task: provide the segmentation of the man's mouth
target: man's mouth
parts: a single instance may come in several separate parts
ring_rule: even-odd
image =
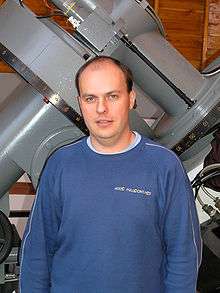
[[[104,119],[100,119],[96,121],[97,124],[101,126],[105,126],[110,125],[113,121],[114,120]]]

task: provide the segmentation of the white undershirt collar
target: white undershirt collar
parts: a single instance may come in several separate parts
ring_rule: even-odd
[[[90,135],[87,139],[87,144],[90,149],[96,153],[101,154],[107,155],[118,154],[124,153],[132,149],[136,146],[137,146],[141,139],[141,135],[138,132],[134,131],[132,132],[135,134],[135,138],[129,146],[125,149],[121,151],[117,152],[110,153],[100,152],[95,149],[92,145]]]

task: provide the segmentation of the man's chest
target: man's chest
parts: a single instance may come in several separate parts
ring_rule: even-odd
[[[158,201],[160,197],[160,189],[158,185],[158,179],[156,174],[149,172],[137,172],[133,173],[133,170],[115,170],[115,172],[110,171],[103,168],[102,171],[92,172],[87,171],[83,173],[79,171],[74,173],[68,172],[64,177],[62,185],[63,185],[62,203],[64,219],[65,223],[69,225],[77,225],[82,222],[85,225],[107,226],[116,227],[121,225],[127,227],[146,229],[152,229],[159,225],[159,216]]]

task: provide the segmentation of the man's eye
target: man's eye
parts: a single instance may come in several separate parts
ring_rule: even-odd
[[[87,103],[91,103],[95,101],[95,97],[91,96],[87,96],[86,98],[85,96],[85,100]]]
[[[113,95],[109,95],[109,99],[111,100],[115,100],[118,99],[118,95],[112,94]]]

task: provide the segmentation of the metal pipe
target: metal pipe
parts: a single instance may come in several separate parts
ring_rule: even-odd
[[[120,36],[121,41],[133,52],[145,62],[155,73],[171,87],[174,91],[188,106],[188,108],[190,108],[197,102],[193,100],[192,100],[183,92],[178,88],[176,87],[174,83],[163,74],[147,57],[134,45],[132,41],[128,39],[125,35],[121,35],[123,36]]]

